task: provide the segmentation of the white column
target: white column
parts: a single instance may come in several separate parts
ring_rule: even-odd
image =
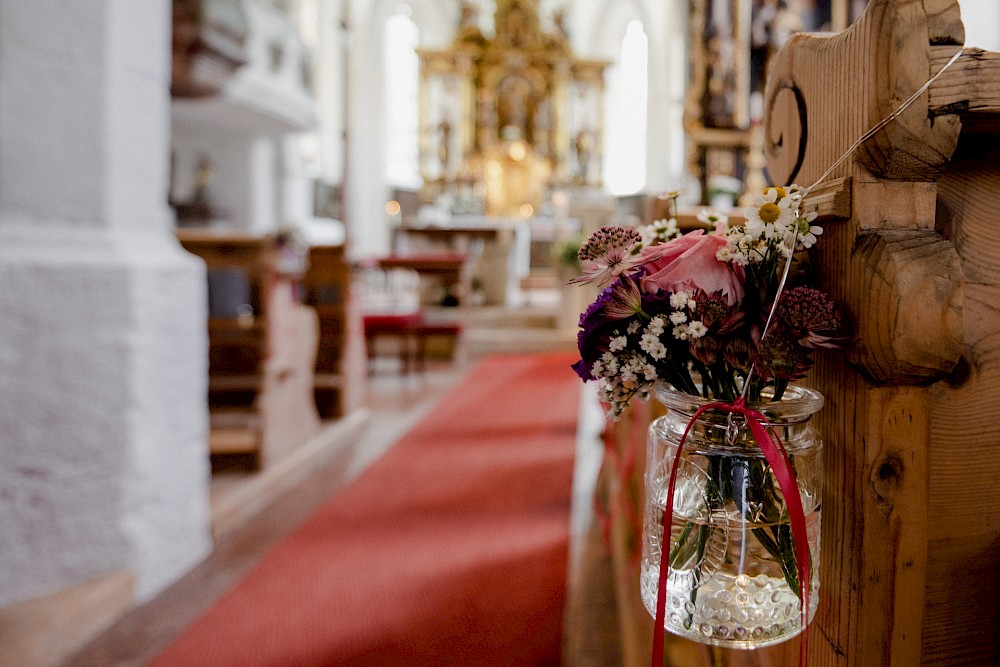
[[[372,257],[388,253],[391,243],[391,234],[384,210],[388,190],[384,173],[384,110],[383,106],[384,38],[385,19],[391,8],[389,3],[375,3],[368,7],[366,3],[352,0],[351,25],[351,49],[348,71],[347,92],[348,111],[347,162],[345,169],[345,215],[352,258]]]
[[[171,9],[168,0],[35,0],[29,3],[0,0],[0,267],[0,536],[0,606],[58,591],[115,571],[130,570],[135,574],[137,601],[148,599],[189,569],[210,550],[206,395],[207,354],[204,264],[181,250],[172,233],[172,221],[167,204]]]

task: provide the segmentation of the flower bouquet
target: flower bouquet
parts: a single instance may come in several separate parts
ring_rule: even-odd
[[[573,368],[584,381],[596,381],[610,418],[616,420],[634,399],[655,395],[669,410],[649,427],[641,596],[649,610],[669,631],[711,644],[749,648],[782,641],[801,632],[816,607],[817,567],[822,476],[819,438],[806,422],[822,404],[822,395],[793,383],[807,374],[815,349],[844,345],[843,316],[828,295],[800,281],[791,268],[816,242],[823,230],[813,224],[815,214],[800,214],[802,191],[796,186],[767,188],[745,212],[745,220],[735,225],[719,214],[703,219],[715,227],[681,234],[671,219],[646,228],[602,227],[579,248],[582,273],[574,282],[596,282],[605,288],[581,316],[578,343],[580,358]]]

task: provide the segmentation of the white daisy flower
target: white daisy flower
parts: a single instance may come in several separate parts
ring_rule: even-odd
[[[777,223],[788,224],[793,222],[795,214],[794,201],[792,197],[787,196],[784,188],[768,187],[763,195],[754,195],[754,206],[744,208],[744,215],[747,221],[746,226],[747,231],[758,237],[763,232],[767,225],[773,225]]]

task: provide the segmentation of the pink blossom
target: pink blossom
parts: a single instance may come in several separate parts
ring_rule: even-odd
[[[641,260],[647,269],[647,275],[641,279],[641,288],[648,293],[660,290],[672,293],[682,290],[692,292],[696,290],[711,294],[721,291],[728,305],[732,306],[741,300],[743,295],[742,278],[742,268],[717,260],[716,252],[727,245],[726,237],[715,234],[705,234],[703,230],[695,230],[661,245],[646,247],[641,254]]]
[[[634,251],[643,238],[635,228],[615,226],[604,226],[594,232],[580,248],[578,255],[584,273],[568,282],[575,284],[583,284],[596,281],[601,287],[614,278],[635,268],[639,259],[638,254]]]

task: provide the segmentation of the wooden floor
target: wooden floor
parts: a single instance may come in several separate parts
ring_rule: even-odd
[[[451,361],[431,361],[424,372],[401,376],[393,359],[380,360],[369,382],[367,407],[347,419],[329,422],[321,445],[306,453],[310,460],[300,461],[295,474],[289,473],[276,480],[260,473],[226,473],[213,476],[212,499],[216,548],[200,565],[153,600],[133,610],[67,662],[63,667],[137,667],[146,663],[256,564],[263,554],[294,530],[318,505],[360,473],[424,416],[449,389],[456,385],[482,354],[499,351],[511,352],[572,347],[572,338],[543,331],[530,332],[472,325],[463,353]],[[247,501],[251,498],[259,500],[256,505]]]

